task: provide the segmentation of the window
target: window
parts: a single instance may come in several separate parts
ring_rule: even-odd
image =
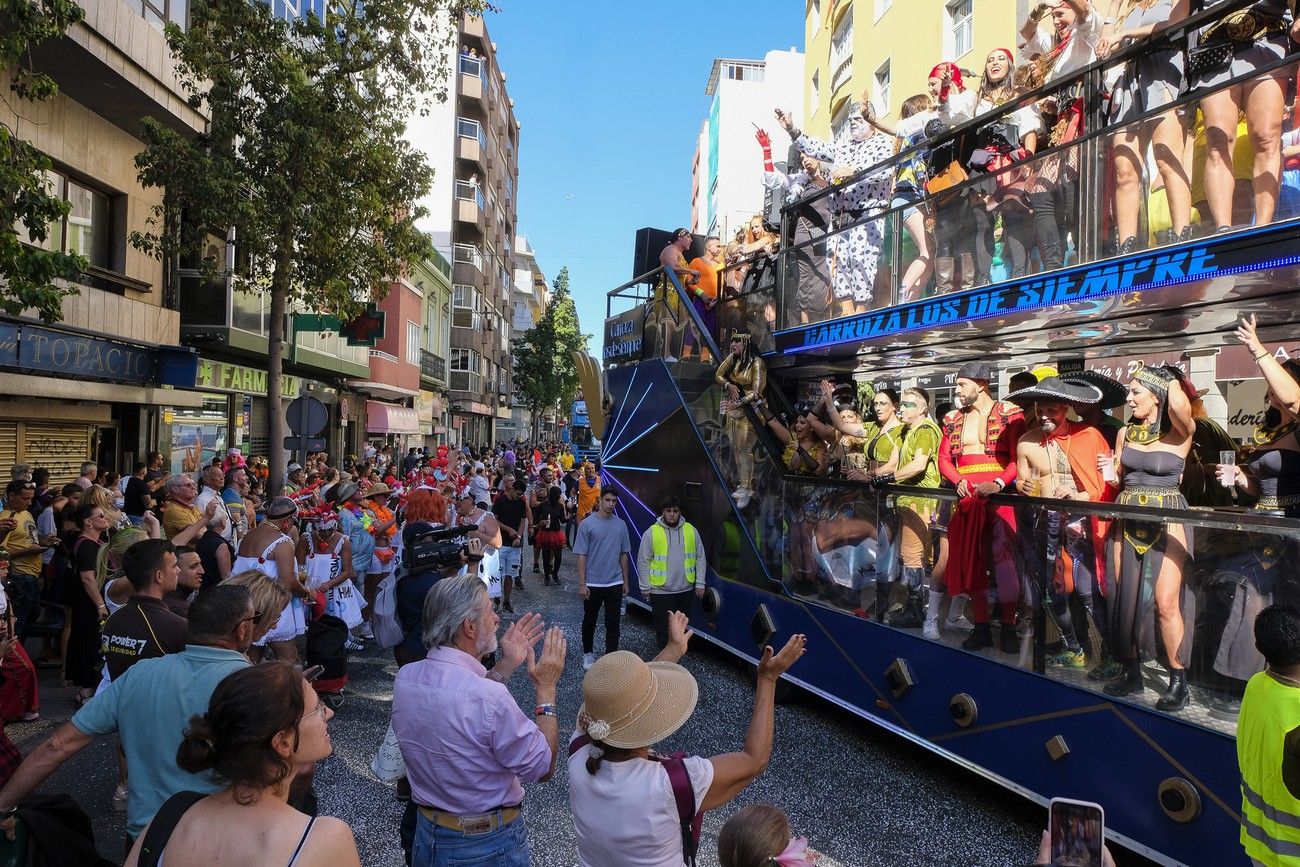
[[[458,137],[476,140],[482,148],[487,148],[487,142],[486,135],[480,123],[474,119],[458,117],[456,123],[456,130]]]
[[[482,254],[476,246],[467,244],[455,244],[453,247],[453,262],[471,265],[476,269],[481,271],[483,260]]]
[[[414,322],[408,320],[407,327],[406,360],[409,364],[419,365],[421,358],[422,328],[420,323]]]
[[[454,194],[456,199],[476,202],[481,211],[484,207],[484,199],[482,191],[478,184],[467,181],[456,180],[454,186]]]
[[[69,212],[65,217],[48,226],[45,241],[32,240],[24,225],[16,224],[15,229],[20,239],[28,243],[48,250],[78,254],[86,258],[92,265],[107,269],[112,269],[111,241],[113,236],[112,197],[107,193],[55,171],[46,171],[45,186],[48,193],[69,203]]]
[[[873,96],[875,111],[880,115],[887,115],[890,111],[891,62],[887,58],[884,63],[877,69],[874,75],[874,87]]]
[[[852,77],[853,69],[853,10],[850,6],[836,27],[832,37],[830,57],[830,66],[832,70],[831,91],[832,95]]]
[[[764,80],[764,67],[760,64],[729,62],[722,64],[721,77],[726,80],[749,81],[760,82]]]
[[[463,284],[456,284],[453,289],[452,327],[465,328],[476,330],[481,330],[482,320],[481,314],[482,304],[479,291],[475,287]]]
[[[813,73],[811,80],[809,98],[810,107],[809,116],[814,116],[817,112],[819,108],[820,96],[820,83],[819,79],[820,73],[820,69]]]
[[[973,45],[973,0],[950,0],[945,7],[945,13],[947,18],[945,56],[957,59],[963,56],[971,50]]]
[[[450,368],[449,385],[452,390],[472,392],[476,393],[481,391],[481,368],[482,360],[479,354],[473,350],[458,348],[452,348],[450,352]]]
[[[832,138],[838,139],[847,131],[850,119],[850,112],[852,105],[852,100],[845,99],[833,115],[831,121],[831,128]]]
[[[462,53],[459,57],[459,72],[463,74],[479,78],[483,77],[484,65],[484,59],[479,57],[475,57]]]

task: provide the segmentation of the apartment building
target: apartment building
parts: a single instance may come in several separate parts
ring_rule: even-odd
[[[483,19],[465,16],[460,22],[450,64],[454,71],[446,102],[432,104],[427,114],[411,119],[408,134],[413,144],[424,151],[435,171],[432,190],[423,204],[429,213],[421,225],[452,264],[451,332],[448,363],[450,443],[479,446],[496,440],[499,422],[511,421],[511,374],[510,349],[518,173],[519,126],[506,87],[506,78]]]
[[[546,278],[537,261],[535,252],[524,235],[517,235],[515,239],[515,266],[512,293],[512,334],[517,337],[529,330],[545,315],[550,299],[550,291]],[[511,425],[504,429],[502,424],[498,425],[498,438],[505,439],[516,437],[528,438],[536,434],[545,436],[550,424],[554,423],[554,408],[545,408],[536,415],[517,401],[513,401]]]
[[[423,338],[420,354],[420,390],[416,400],[416,408],[421,426],[428,429],[423,444],[431,450],[447,442],[449,422],[447,412],[449,402],[447,364],[450,348],[452,284],[452,270],[450,262],[435,250],[432,258],[413,265],[411,279],[424,296]]]
[[[1025,20],[1032,5],[1029,0],[806,0],[804,112],[797,116],[805,132],[826,139],[846,129],[850,108],[867,90],[879,116],[896,120],[901,103],[912,95],[925,93],[929,70],[940,61],[950,61],[978,76],[988,52],[999,46],[1015,51],[1018,25]]]
[[[702,122],[692,166],[692,231],[698,234],[716,235],[726,240],[756,214],[763,213],[765,196],[762,153],[755,139],[756,126],[770,132],[775,160],[784,161],[791,141],[773,119],[773,109],[779,106],[800,115],[802,106],[804,56],[797,49],[768,51],[762,60],[715,58],[705,90],[711,101],[708,117]]]

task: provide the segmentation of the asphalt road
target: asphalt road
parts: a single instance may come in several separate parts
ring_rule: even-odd
[[[1040,828],[1046,824],[1046,810],[819,699],[798,691],[777,709],[775,749],[767,772],[730,804],[705,816],[699,864],[716,865],[716,837],[726,819],[743,805],[775,803],[789,814],[795,833],[808,836],[814,847],[842,865],[954,864],[1007,866],[1032,862]],[[396,833],[403,806],[391,787],[376,781],[368,768],[387,727],[396,665],[388,657],[369,651],[353,657],[345,702],[330,725],[335,754],[317,767],[316,788],[322,813],[344,818],[355,832],[363,863],[371,867],[400,867],[403,861]],[[700,701],[691,722],[660,747],[709,756],[742,746],[752,706],[752,688],[746,672],[726,656],[698,639],[683,662],[700,682]],[[105,737],[73,759],[45,783],[41,791],[71,792],[92,816],[100,852],[111,858],[121,858],[124,814],[112,811],[111,798],[116,779],[115,742]],[[569,662],[558,694],[562,742],[573,729],[581,691],[580,613],[572,556],[566,553],[563,588],[542,587],[540,577],[526,573],[526,588],[514,598],[515,611],[535,610],[569,634]],[[525,808],[534,865],[576,865],[574,834],[568,803],[564,762],[553,781],[528,787]],[[70,691],[54,686],[52,671],[43,671],[43,720],[8,727],[24,754],[71,714]],[[653,634],[647,617],[632,611],[624,621],[622,647],[648,657],[653,655]],[[510,686],[525,708],[534,702],[531,684],[521,669]],[[1145,864],[1144,859],[1121,858],[1121,864]]]

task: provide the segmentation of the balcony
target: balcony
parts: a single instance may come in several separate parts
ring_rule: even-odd
[[[484,196],[479,185],[464,181],[456,181],[454,185],[454,203],[453,214],[456,221],[461,224],[463,228],[471,228],[481,236],[486,231],[486,221]]]
[[[481,55],[485,54],[490,45],[488,41],[485,21],[480,17],[472,17],[466,13],[462,19],[460,30],[461,43],[467,47],[474,47]]]
[[[850,55],[839,62],[834,71],[831,80],[831,92],[833,96],[838,89],[849,82],[852,78],[853,74],[853,57]]]
[[[460,103],[479,110],[483,110],[483,77],[485,70],[485,63],[483,58],[468,56],[463,54],[458,57],[458,99]]]
[[[420,378],[440,387],[445,387],[447,382],[446,375],[447,360],[422,348],[420,356]]]

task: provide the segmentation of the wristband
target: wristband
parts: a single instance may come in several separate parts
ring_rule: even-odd
[[[1254,360],[1258,361],[1268,356],[1270,354],[1266,351],[1252,356]]]
[[[1004,490],[1006,486],[1006,482],[1001,478],[997,478],[993,480],[995,484],[997,484],[1000,490]]]
[[[535,716],[539,717],[544,716],[558,717],[556,705],[552,704],[538,704],[535,709]]]

